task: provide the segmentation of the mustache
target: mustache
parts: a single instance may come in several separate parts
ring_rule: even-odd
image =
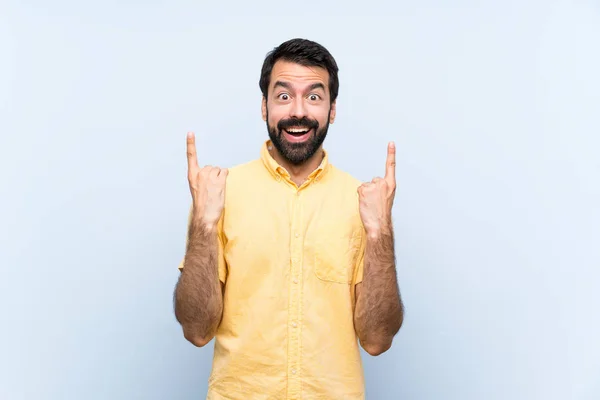
[[[293,127],[300,127],[310,129],[315,129],[315,132],[319,126],[319,123],[315,120],[308,119],[307,117],[303,117],[299,119],[297,118],[283,119],[278,122],[277,127],[280,132],[285,129]]]

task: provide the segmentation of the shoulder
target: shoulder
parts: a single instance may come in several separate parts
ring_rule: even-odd
[[[227,184],[233,183],[237,183],[242,182],[248,179],[256,178],[257,174],[261,173],[263,168],[259,160],[252,160],[247,162],[228,167],[228,171]]]
[[[358,188],[364,183],[359,179],[350,173],[335,166],[330,165],[328,173],[326,193],[328,197],[324,200],[328,205],[333,207],[331,214],[338,218],[338,224],[345,220],[349,223],[353,232],[362,232],[362,221],[360,215]]]
[[[343,190],[356,191],[363,182],[353,175],[348,172],[330,164],[330,168],[329,172],[331,177],[331,181],[333,182]]]
[[[226,191],[230,194],[236,196],[243,195],[249,191],[255,191],[260,186],[260,182],[265,181],[264,176],[267,172],[259,159],[258,159],[228,167],[228,171],[229,171],[226,182]],[[229,196],[230,199],[233,196]]]

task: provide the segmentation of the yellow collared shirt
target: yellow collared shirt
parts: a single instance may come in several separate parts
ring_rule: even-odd
[[[364,399],[364,379],[358,342],[353,323],[355,302],[354,285],[362,280],[365,236],[359,212],[357,189],[361,182],[330,164],[326,152],[321,164],[300,187],[291,181],[288,173],[269,154],[269,140],[262,146],[260,158],[231,168],[227,179],[225,207],[219,227],[219,278],[225,284],[223,318],[215,338],[213,366],[209,381],[208,400],[309,399]]]

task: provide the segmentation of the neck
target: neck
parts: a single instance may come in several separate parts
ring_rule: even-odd
[[[319,147],[318,151],[302,164],[296,165],[291,163],[281,156],[281,155],[274,146],[270,152],[275,161],[284,168],[287,170],[290,175],[291,180],[299,186],[304,182],[305,182],[309,175],[319,167],[324,157],[324,153],[322,147]]]

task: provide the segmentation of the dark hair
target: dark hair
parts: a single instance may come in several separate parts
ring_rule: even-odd
[[[279,60],[283,60],[299,64],[305,66],[315,66],[325,68],[329,74],[329,90],[332,104],[338,96],[339,85],[338,74],[338,67],[335,60],[326,48],[316,42],[305,39],[295,38],[282,43],[267,54],[262,67],[259,85],[263,95],[266,99],[270,82],[271,74],[274,64]]]

